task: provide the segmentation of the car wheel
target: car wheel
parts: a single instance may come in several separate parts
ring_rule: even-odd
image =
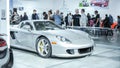
[[[51,57],[52,53],[52,48],[50,42],[47,38],[43,37],[39,38],[37,41],[36,48],[39,56],[44,57],[42,58],[47,58]]]
[[[10,48],[10,57],[8,63],[7,63],[0,68],[12,68],[14,61],[13,56],[13,52]]]

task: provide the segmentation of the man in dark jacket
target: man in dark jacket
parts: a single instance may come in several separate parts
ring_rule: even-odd
[[[113,23],[113,19],[112,15],[109,15],[109,22],[111,26]]]
[[[38,11],[34,10],[33,9],[32,20],[38,20],[39,18],[36,12]]]
[[[26,12],[24,12],[24,16],[22,17],[22,21],[27,20],[28,20],[28,16],[27,16]]]
[[[117,16],[118,27],[117,27],[120,31],[120,16]]]
[[[103,21],[104,27],[110,28],[109,18],[107,14],[106,13],[105,18]]]

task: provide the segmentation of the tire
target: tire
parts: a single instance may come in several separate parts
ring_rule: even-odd
[[[12,67],[14,63],[13,51],[10,49],[10,57],[8,63],[7,63],[0,68],[12,68]]]
[[[36,44],[36,48],[37,52],[40,57],[47,58],[51,57],[52,53],[52,48],[50,42],[47,38],[43,37],[39,37],[41,38],[38,38]]]
[[[13,52],[10,48],[10,57],[9,64],[8,62],[7,68],[12,68],[12,67],[14,63],[14,59]]]

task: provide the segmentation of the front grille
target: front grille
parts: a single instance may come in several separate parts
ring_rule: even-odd
[[[6,56],[7,50],[8,49],[4,49],[6,50],[0,51],[0,59],[4,58]]]
[[[78,49],[78,51],[80,54],[87,53],[91,52],[93,49],[93,47],[89,47],[89,48]]]

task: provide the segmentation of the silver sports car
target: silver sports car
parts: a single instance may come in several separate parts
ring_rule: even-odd
[[[88,34],[82,31],[75,30],[69,29],[64,29],[61,27],[55,24],[54,22],[46,20],[26,20],[28,21],[24,21],[20,22],[20,24],[16,26],[11,26],[10,30],[11,40],[11,46],[25,49],[37,52],[39,55],[40,56],[46,58],[53,56],[64,57],[74,57],[90,55],[93,52],[94,44],[95,46],[94,42]]]

